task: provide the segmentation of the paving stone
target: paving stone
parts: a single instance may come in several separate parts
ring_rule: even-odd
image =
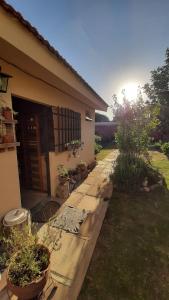
[[[81,199],[81,200],[77,207],[81,209],[83,209],[91,211],[91,213],[93,213],[98,210],[100,203],[101,205],[101,200],[98,198],[86,195]]]
[[[76,191],[76,190],[74,191],[73,191],[67,200],[65,204],[68,205],[72,205],[76,207],[82,198],[83,196],[83,194]]]
[[[94,185],[98,183],[101,179],[101,178],[97,176],[98,177],[95,176],[91,176],[93,177],[89,177],[83,182],[91,186],[92,185]]]
[[[107,180],[106,176],[105,178],[98,183],[99,184],[94,185],[88,190],[86,194],[90,196],[91,196],[103,199],[104,197],[105,190],[107,186],[109,183],[109,179]]]
[[[62,235],[60,241],[60,249],[57,251],[53,251],[51,257],[51,266],[50,266],[52,274],[51,274],[53,278],[59,282],[62,282],[63,284],[70,285],[74,277],[77,270],[77,268],[79,264],[80,257],[82,254],[83,247],[85,243],[85,240],[78,237],[78,236],[62,231]]]
[[[76,190],[77,193],[86,194],[86,192],[90,189],[90,185],[88,184],[82,183]]]

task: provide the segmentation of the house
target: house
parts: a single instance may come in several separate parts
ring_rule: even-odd
[[[1,22],[0,31],[0,61],[1,73],[8,73],[11,77],[8,81],[8,85],[6,93],[0,93],[0,100],[18,114],[14,116],[14,120],[1,120],[0,125],[6,140],[0,142],[0,216],[2,217],[5,213],[11,209],[23,206],[30,208],[32,207],[31,198],[25,196],[27,191],[35,191],[38,200],[42,194],[55,196],[57,183],[57,166],[61,164],[68,168],[75,168],[80,159],[89,164],[94,160],[94,140],[95,124],[94,119],[95,113],[95,109],[106,111],[107,105],[104,101],[73,68],[38,32],[34,27],[9,5],[5,1],[1,0],[0,5],[0,18]],[[66,144],[74,140],[80,140],[83,144],[83,149],[79,149],[80,157],[70,156],[69,152],[66,148]],[[12,130],[15,134],[15,139],[11,138]]]

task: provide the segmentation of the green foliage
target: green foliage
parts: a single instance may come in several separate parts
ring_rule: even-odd
[[[24,248],[15,255],[11,261],[9,267],[9,273],[8,273],[10,280],[14,285],[23,287],[35,280],[37,280],[41,275],[44,270],[48,267],[49,263],[49,253],[47,249],[41,245],[35,245],[33,246],[29,246],[28,248]]]
[[[149,150],[156,151],[161,151],[162,142],[160,140],[159,142],[155,142],[150,144],[148,147]]]
[[[153,181],[158,180],[158,177],[154,170],[150,167],[149,163],[149,159],[148,148],[150,141],[150,135],[152,131],[159,123],[158,117],[159,109],[159,105],[151,105],[147,104],[143,101],[141,93],[138,96],[138,97],[136,102],[129,102],[124,95],[123,103],[121,104],[118,102],[117,97],[114,96],[114,108],[115,119],[118,124],[117,132],[115,137],[117,145],[119,149],[120,153],[119,157],[118,157],[113,178],[114,182],[119,190],[129,191],[134,190],[142,185],[146,177],[149,182]]]
[[[61,177],[68,177],[69,176],[67,168],[63,166],[65,165],[61,164],[57,167],[58,175]]]
[[[135,156],[132,154],[120,154],[117,159],[117,160],[113,176],[113,182],[118,190],[121,191],[129,191],[131,192],[136,190],[141,187],[141,186],[146,178],[147,179],[149,184],[153,184],[157,182],[159,180],[159,176],[156,170],[153,169],[143,158]]]
[[[121,105],[117,101],[114,108],[115,110],[116,120],[118,120],[118,127],[116,135],[116,142],[120,152],[124,153],[143,154],[147,152],[149,142],[150,138],[150,134],[155,127],[160,123],[157,117],[159,112],[159,106],[146,105],[143,101],[141,97],[135,102],[130,102],[125,99]]]
[[[98,154],[102,149],[103,148],[101,144],[102,138],[100,136],[96,135],[95,136],[95,154]]]
[[[46,269],[49,265],[50,253],[54,250],[58,250],[60,246],[59,241],[61,237],[61,230],[56,235],[51,228],[51,220],[50,220],[43,235],[43,239],[40,245],[36,234],[31,234],[29,226],[23,226],[22,229],[17,227],[11,229],[7,231],[2,226],[0,229],[0,264],[1,270],[9,265],[9,279],[14,285],[23,287],[24,286],[39,278],[42,274],[42,271]],[[33,228],[33,231],[36,231],[36,228]]]
[[[77,168],[83,170],[87,168],[87,166],[86,162],[85,162],[81,160],[79,164],[78,162]]]
[[[160,104],[161,107],[160,112],[160,123],[158,127],[160,134],[161,132],[161,137],[164,141],[168,139],[169,131],[169,117],[168,119],[169,111],[169,99],[168,95],[169,87],[169,48],[167,48],[166,53],[166,58],[163,66],[159,67],[151,72],[151,76],[150,83],[145,84],[144,89],[145,93],[147,94],[149,103],[154,104]]]
[[[6,233],[5,229],[2,225],[0,228],[0,268],[1,270],[6,267],[9,263],[10,262],[10,258],[14,256],[20,249],[24,248],[28,248],[28,247],[36,244],[37,239],[36,235],[31,235],[29,231],[30,231],[28,226],[24,226],[23,230],[22,231],[16,228],[10,229],[10,232]]]
[[[169,156],[169,142],[165,142],[167,143],[162,144],[161,149],[163,153],[167,156]]]

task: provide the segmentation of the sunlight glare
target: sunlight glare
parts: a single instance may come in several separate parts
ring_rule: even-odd
[[[125,94],[128,100],[132,101],[135,100],[138,94],[138,84],[133,82],[130,82],[123,86],[124,91],[125,89]]]

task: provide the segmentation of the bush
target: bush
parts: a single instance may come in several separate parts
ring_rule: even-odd
[[[150,151],[161,151],[161,148],[162,144],[160,140],[159,142],[155,142],[155,143],[149,145],[148,148]]]
[[[118,148],[121,153],[130,153],[141,155],[143,155],[146,153],[147,156],[148,145],[150,141],[150,135],[153,129],[155,129],[159,122],[157,117],[158,113],[158,106],[147,106],[141,99],[134,103],[130,102],[126,100],[123,104],[118,104],[116,108],[116,117],[118,121],[118,126],[117,131],[115,137]]]
[[[34,245],[34,246],[23,249],[19,252],[17,254],[12,260],[9,266],[9,271],[8,275],[10,279],[10,280],[14,285],[23,287],[36,280],[41,276],[42,276],[42,272],[48,267],[49,263],[49,254],[48,249],[41,245]]]
[[[158,105],[148,105],[144,102],[141,93],[138,97],[137,102],[128,101],[124,95],[124,100],[122,104],[119,103],[116,97],[114,99],[114,111],[115,119],[118,124],[117,132],[115,136],[117,145],[120,152],[115,168],[113,179],[116,186],[118,190],[125,191],[131,191],[135,190],[140,189],[143,183],[150,184],[158,182],[158,173],[154,170],[152,168],[149,162],[148,146],[150,142],[150,137],[152,132],[156,127],[159,123],[158,117],[159,109]]]
[[[120,154],[117,159],[115,168],[113,176],[113,182],[118,190],[121,191],[133,191],[141,187],[145,179],[149,180],[148,181],[148,184],[152,184],[157,183],[158,179],[159,181],[159,176],[157,172],[144,160],[141,157],[135,156],[128,154]]]
[[[101,144],[100,144],[102,140],[102,138],[100,136],[96,135],[95,136],[95,154],[98,154],[102,149],[103,148]]]
[[[167,143],[162,144],[161,149],[163,153],[167,156],[169,156],[169,142],[165,142]]]

